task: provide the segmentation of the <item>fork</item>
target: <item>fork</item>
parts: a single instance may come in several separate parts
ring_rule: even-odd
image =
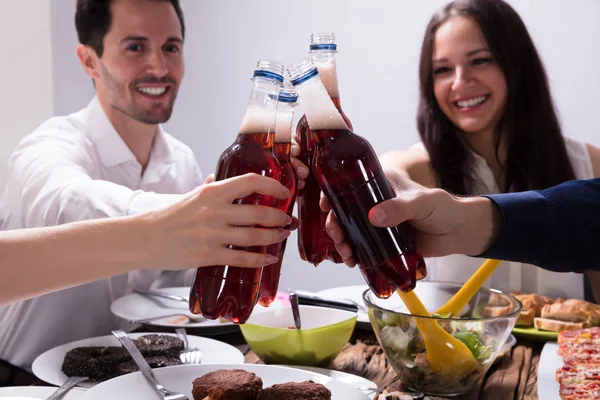
[[[60,399],[72,388],[78,384],[85,381],[90,379],[87,377],[69,377],[60,387],[47,398],[47,400],[56,400]]]
[[[124,331],[117,330],[111,332],[123,345],[127,350],[139,368],[142,374],[151,385],[160,398],[166,400],[189,400],[189,398],[182,394],[174,392],[168,390],[157,381],[152,370],[142,355],[133,342]]]
[[[182,316],[186,317],[189,321],[194,323],[206,321],[206,318],[199,316],[193,316],[182,313],[176,313],[172,314],[151,317],[143,319],[133,320],[129,321],[135,324],[146,324],[157,320],[169,318],[173,317]]]
[[[180,360],[185,364],[201,364],[202,360],[203,352],[196,347],[192,348],[189,347],[189,343],[187,333],[184,328],[176,328],[175,330],[180,340],[182,340],[184,344],[184,349],[180,353]]]
[[[170,299],[173,300],[182,302],[187,303],[189,302],[189,299],[185,297],[180,296],[169,293],[153,290],[146,290],[135,288],[134,287],[133,291],[140,294],[144,295]]]

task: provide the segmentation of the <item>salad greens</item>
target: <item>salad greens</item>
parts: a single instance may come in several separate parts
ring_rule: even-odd
[[[472,332],[455,332],[453,335],[454,337],[462,342],[467,346],[474,356],[478,361],[482,362],[486,360],[491,356],[492,352],[492,348],[484,345],[481,340],[480,337]]]

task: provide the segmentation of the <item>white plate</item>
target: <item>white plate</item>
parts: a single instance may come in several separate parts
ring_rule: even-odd
[[[59,386],[68,378],[62,371],[62,365],[67,352],[77,347],[104,346],[121,346],[120,342],[112,335],[107,335],[78,341],[59,346],[45,352],[35,359],[32,366],[33,373],[40,379],[51,384]],[[205,364],[214,364],[218,363],[239,364],[244,363],[244,355],[236,348],[228,344],[216,340],[190,335],[188,335],[190,347],[196,347],[205,353],[201,361]],[[128,335],[133,339],[150,334],[158,334],[176,336],[175,334],[167,333],[150,332],[148,333],[132,333]],[[97,384],[95,383],[85,382],[78,386],[89,388]]]
[[[368,289],[368,285],[357,285],[355,286],[348,286],[331,288],[317,292],[316,294],[327,298],[343,300],[345,299],[354,301],[364,306],[363,293]],[[369,318],[367,313],[360,310],[358,312],[357,323],[361,323],[361,327],[371,327]]]
[[[8,399],[19,400],[44,399],[48,398],[53,393],[57,390],[57,387],[27,386],[18,386],[14,387],[0,387],[0,398],[8,400]],[[67,393],[62,399],[65,400],[79,400],[85,391],[84,389],[74,388]]]
[[[310,380],[323,384],[332,392],[332,400],[366,400],[370,398],[358,389],[327,376],[307,371],[279,366],[250,364],[241,365],[187,365],[161,368],[153,371],[157,380],[169,390],[181,393],[192,399],[191,391],[193,380],[209,372],[219,369],[226,369],[241,368],[254,373],[262,378],[264,388],[274,384],[294,381],[299,382]],[[139,371],[110,380],[97,385],[86,392],[81,400],[146,400],[156,398],[156,394]]]
[[[546,342],[540,356],[538,368],[538,378],[537,382],[538,390],[538,398],[545,400],[560,400],[559,390],[560,388],[559,384],[556,380],[556,370],[562,367],[563,363],[562,357],[558,355],[559,344],[552,342]]]
[[[374,399],[376,394],[377,385],[373,382],[357,375],[347,373],[339,371],[315,367],[303,366],[287,366],[287,367],[300,369],[328,376],[358,389],[366,393],[370,399]]]
[[[116,300],[111,304],[111,312],[121,318],[132,321],[167,315],[178,314],[194,318],[199,318],[200,316],[190,313],[187,302],[184,302],[151,296],[144,295],[136,293],[132,293]],[[205,335],[212,335],[221,334],[238,331],[240,327],[230,322],[222,322],[218,319],[214,320],[202,319],[198,322],[191,321],[184,317],[171,317],[173,318],[158,319],[144,325],[163,327],[180,327],[193,328],[195,332]],[[188,298],[190,291],[190,287],[174,287],[172,288],[160,288],[160,292],[165,292]],[[253,314],[268,309],[258,304],[254,308]],[[280,307],[281,303],[276,299],[269,307]]]

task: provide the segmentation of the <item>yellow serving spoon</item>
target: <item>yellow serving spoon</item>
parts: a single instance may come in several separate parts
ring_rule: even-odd
[[[462,287],[449,301],[436,311],[436,314],[444,316],[458,316],[466,305],[477,292],[494,271],[501,262],[501,260],[487,259],[472,276]]]
[[[417,326],[423,338],[427,354],[428,361],[431,368],[437,375],[444,376],[463,376],[472,372],[478,367],[478,363],[469,349],[465,344],[451,335],[440,326],[435,318],[434,319],[413,291],[407,293],[397,290],[397,292],[412,315],[431,317],[429,318],[415,318]]]

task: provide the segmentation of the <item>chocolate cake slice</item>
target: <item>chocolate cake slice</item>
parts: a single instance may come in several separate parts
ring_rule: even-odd
[[[259,396],[258,400],[331,400],[331,392],[324,385],[311,381],[299,382],[301,383],[292,382],[280,384],[276,384],[263,390]]]
[[[65,356],[62,368],[63,372],[68,376],[86,376],[92,381],[103,381],[117,376],[116,370],[117,366],[131,359],[128,353],[124,348],[116,347],[81,347],[70,350]]]
[[[178,359],[173,358],[169,357],[159,356],[155,356],[153,357],[145,357],[145,359],[151,368],[156,368],[165,367],[169,366],[182,365],[182,362]],[[133,360],[119,364],[116,368],[117,375],[122,375],[131,373],[139,371],[139,369]]]
[[[128,373],[137,371],[137,367],[133,369],[134,363],[125,347],[108,346],[106,347],[80,347],[70,350],[65,356],[61,370],[68,376],[86,376],[92,381],[104,381]],[[179,353],[184,347],[183,342],[175,336],[153,334],[143,336],[133,341],[152,368],[182,364],[179,358]]]
[[[241,369],[233,369],[229,370],[221,369],[206,374],[194,380],[192,392],[194,400],[231,400],[256,400],[262,388],[262,379],[255,374]]]
[[[138,348],[144,357],[151,357],[162,356],[166,357],[179,358],[179,354],[184,348],[184,344],[179,338],[167,335],[152,334],[143,336],[135,340],[136,347]]]

